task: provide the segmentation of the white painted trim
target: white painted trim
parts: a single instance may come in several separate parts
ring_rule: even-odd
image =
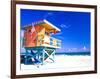
[[[54,28],[58,31],[62,31],[60,29],[49,22],[50,21],[44,20],[44,22],[48,24]]]

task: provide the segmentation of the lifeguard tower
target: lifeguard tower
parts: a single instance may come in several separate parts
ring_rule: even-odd
[[[55,34],[61,31],[61,30],[46,20],[40,20],[42,21],[38,21],[29,25],[24,26],[24,28],[21,28],[24,30],[23,45],[26,51],[24,54],[21,54],[21,63],[28,64],[44,64],[48,61],[46,60],[51,60],[49,61],[54,62],[55,51],[57,48],[61,48],[61,40],[59,40],[53,37],[51,37],[53,33],[54,34]]]

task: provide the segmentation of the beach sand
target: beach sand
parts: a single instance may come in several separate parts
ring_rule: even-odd
[[[46,61],[47,62],[43,65],[27,65],[21,64],[21,69],[33,69],[31,70],[38,69],[51,69],[64,68],[69,68],[82,67],[87,67],[91,66],[91,60],[90,56],[74,56],[60,55],[56,55],[55,58],[55,62],[53,63],[49,61],[48,62]]]

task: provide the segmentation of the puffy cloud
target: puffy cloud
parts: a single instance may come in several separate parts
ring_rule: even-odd
[[[26,53],[25,48],[21,47],[21,53],[25,53],[25,51]]]
[[[24,35],[24,30],[21,30],[20,36],[23,37]]]
[[[50,16],[54,14],[50,12],[46,14],[45,13],[44,18],[48,18],[46,17]]]
[[[61,35],[63,33],[61,32],[57,33],[54,35]]]
[[[68,25],[62,24],[59,26],[62,28],[66,28],[67,29],[72,25]]]
[[[87,50],[86,45],[85,47],[84,45],[83,50]]]

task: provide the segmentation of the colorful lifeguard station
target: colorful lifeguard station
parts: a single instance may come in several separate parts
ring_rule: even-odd
[[[21,54],[21,63],[28,64],[43,64],[49,60],[52,62],[54,62],[55,52],[56,48],[61,48],[61,40],[59,40],[53,37],[50,36],[53,34],[55,34],[61,31],[61,30],[46,20],[40,20],[42,21],[38,21],[33,23],[29,25],[24,26],[24,28],[21,28],[24,30],[23,45],[26,51],[23,56],[23,54]]]

